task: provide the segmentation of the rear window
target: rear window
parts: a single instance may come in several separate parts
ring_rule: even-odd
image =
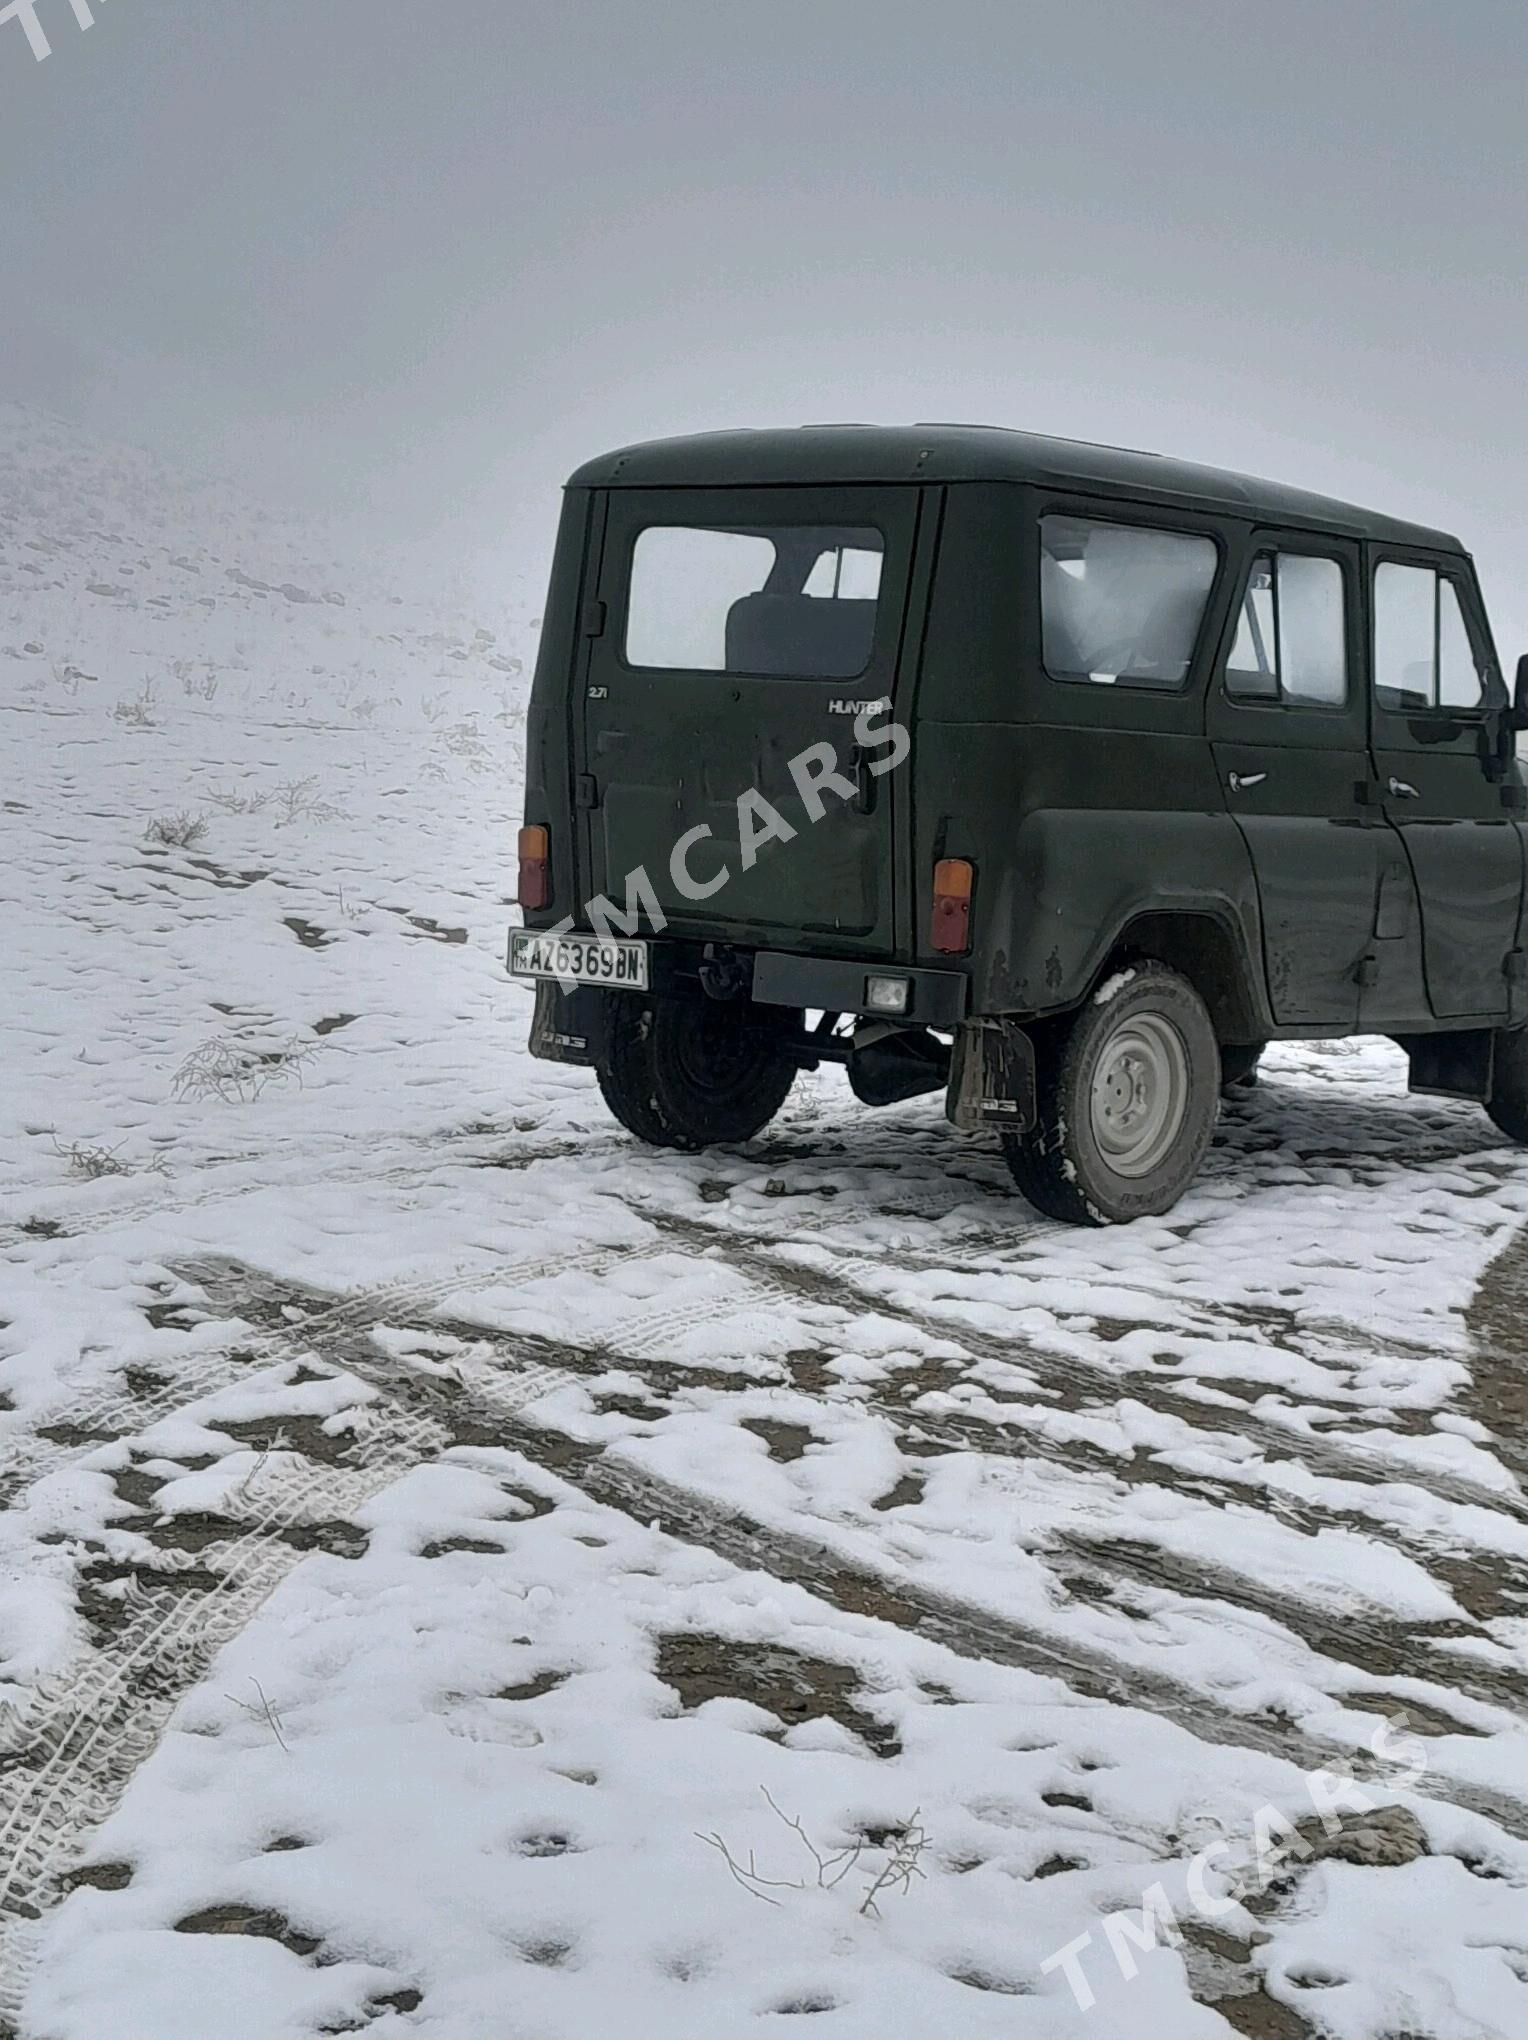
[[[884,536],[872,528],[803,525],[735,528],[652,525],[639,532],[632,553],[624,644],[624,657],[630,667],[846,680],[864,672],[871,659],[884,555]]]
[[[1171,689],[1183,687],[1217,567],[1218,549],[1211,539],[1151,528],[1053,514],[1042,519],[1041,598],[1044,666],[1053,677],[1061,680]]]

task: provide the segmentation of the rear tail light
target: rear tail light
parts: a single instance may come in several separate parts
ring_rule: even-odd
[[[540,909],[549,905],[551,897],[550,849],[548,829],[539,825],[530,825],[520,829],[518,837],[518,876],[517,899],[521,908]]]
[[[973,865],[965,859],[944,859],[935,864],[930,939],[932,949],[937,953],[959,955],[968,952],[970,941],[970,914],[974,875]]]

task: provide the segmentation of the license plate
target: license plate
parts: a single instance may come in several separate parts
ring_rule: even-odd
[[[641,990],[649,989],[649,945],[644,941],[543,935],[528,931],[511,934],[509,968],[511,976]]]

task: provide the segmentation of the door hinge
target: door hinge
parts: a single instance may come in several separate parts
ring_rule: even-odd
[[[581,810],[593,810],[599,806],[599,789],[594,774],[582,773],[577,776],[576,787],[576,805]]]
[[[1372,955],[1367,955],[1359,960],[1355,968],[1355,976],[1358,986],[1365,989],[1375,988],[1379,981],[1379,959]]]
[[[1515,949],[1505,955],[1503,967],[1505,977],[1511,983],[1518,983],[1528,976],[1528,952],[1521,949]]]
[[[604,632],[607,614],[607,605],[602,599],[591,599],[584,604],[581,617],[580,629],[582,637],[593,638],[601,636]]]
[[[1353,782],[1353,796],[1355,803],[1360,806],[1376,806],[1380,805],[1379,787],[1376,781],[1364,779]]]

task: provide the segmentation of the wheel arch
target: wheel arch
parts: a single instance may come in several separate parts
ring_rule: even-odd
[[[1119,933],[1095,979],[1095,987],[1115,971],[1146,960],[1156,960],[1179,972],[1196,990],[1206,1006],[1221,1043],[1251,1044],[1268,1038],[1272,1028],[1261,984],[1241,931],[1224,916],[1207,908],[1154,910],[1135,915]]]

